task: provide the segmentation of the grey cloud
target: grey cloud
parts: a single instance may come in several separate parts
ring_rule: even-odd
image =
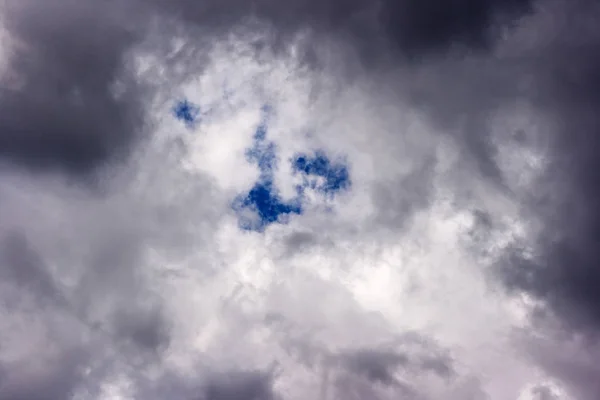
[[[173,260],[187,258],[192,250],[183,242],[189,240],[200,250],[190,228],[200,218],[202,223],[210,223],[209,219],[202,219],[202,205],[198,208],[197,191],[211,187],[201,178],[179,176],[177,170],[169,170],[168,178],[159,172],[153,175],[157,188],[146,186],[141,194],[131,185],[143,176],[135,174],[135,179],[125,174],[127,183],[122,187],[118,179],[105,186],[102,196],[86,187],[68,185],[61,179],[53,181],[45,177],[4,170],[0,186],[0,205],[3,223],[0,227],[0,274],[2,278],[0,343],[25,342],[34,350],[40,334],[45,344],[39,349],[40,361],[33,353],[24,353],[17,357],[18,364],[44,366],[48,357],[49,372],[34,371],[43,375],[39,381],[27,378],[29,366],[21,373],[15,370],[0,393],[21,393],[20,379],[29,379],[24,398],[57,400],[70,398],[66,392],[57,393],[55,397],[43,397],[51,385],[81,393],[89,391],[92,399],[103,382],[125,373],[132,381],[134,386],[151,386],[143,376],[147,370],[160,369],[164,352],[171,345],[171,317],[160,296],[149,288],[149,274],[159,261],[147,258],[145,252],[152,246],[157,253]],[[172,207],[171,201],[160,185],[166,178],[174,189],[178,177],[185,190],[178,199],[184,208]],[[89,371],[86,376],[73,372],[60,361],[69,356],[72,346],[89,355],[72,368]],[[24,329],[18,324],[24,319],[38,321],[17,336],[13,329]],[[0,356],[11,349],[0,348]],[[188,209],[187,199],[194,202]]]
[[[0,157],[30,170],[43,171],[55,170],[75,176],[90,174],[105,163],[123,159],[144,130],[143,105],[147,94],[137,82],[128,65],[127,52],[138,38],[136,14],[128,8],[129,1],[96,3],[90,1],[52,0],[43,4],[31,1],[11,3],[3,8],[5,25],[11,47],[7,59],[8,71],[2,81],[0,96]],[[126,13],[132,13],[125,23],[122,16]]]
[[[534,397],[534,400],[559,400],[558,396],[557,396],[553,393],[551,389],[546,386],[542,385],[541,385],[534,387],[531,392]]]
[[[26,237],[22,233],[16,232],[10,232],[2,238],[0,256],[0,270],[3,274],[4,281],[12,282],[22,289],[36,296],[39,296],[38,300],[42,303],[48,302],[55,306],[64,306],[64,300],[60,291],[57,287],[52,276],[48,270],[48,266],[44,265],[44,261],[28,242]]]
[[[343,351],[333,357],[334,362],[338,362],[345,368],[374,382],[389,385],[398,383],[396,376],[416,374],[433,374],[445,379],[453,378],[455,374],[454,367],[454,362],[449,352],[437,345],[435,341],[417,332],[404,332],[389,344],[370,348]]]
[[[345,298],[342,309],[318,319],[327,323],[312,321],[316,313],[306,314],[305,310],[316,308],[311,302],[315,298],[322,309],[326,305],[338,303],[331,294],[336,290],[331,287],[325,296],[317,294],[320,286],[328,283],[311,281],[313,298],[302,297],[302,315],[295,315],[292,300],[286,297],[278,297],[277,305],[286,304],[289,311],[274,311],[265,315],[264,324],[272,333],[267,340],[277,342],[285,354],[278,357],[284,374],[289,367],[292,374],[308,373],[321,381],[319,386],[322,400],[353,398],[358,399],[390,399],[394,398],[423,399],[434,398],[429,386],[433,384],[448,389],[460,386],[461,373],[456,370],[452,352],[424,333],[408,331],[398,335],[378,313],[363,310],[352,298]],[[293,289],[305,293],[302,282],[294,282]],[[461,393],[471,393],[474,389],[464,387]]]
[[[274,30],[274,41],[304,29],[335,36],[358,48],[366,60],[371,57],[385,58],[389,55],[396,53],[403,56],[418,57],[431,53],[444,52],[455,46],[476,50],[489,48],[497,38],[500,31],[497,26],[506,26],[533,9],[532,0],[519,0],[503,1],[489,0],[479,1],[465,0],[450,2],[434,0],[420,1],[412,0],[390,1],[386,0],[374,1],[353,0],[347,1],[334,0],[324,1],[293,1],[283,3],[271,0],[249,2],[233,0],[227,1],[192,1],[186,0],[170,1],[154,0],[164,9],[181,18],[209,30],[228,29],[251,17],[264,22]],[[371,49],[378,49],[389,54],[376,54]]]
[[[526,292],[543,301],[547,312],[561,318],[568,327],[596,337],[600,324],[599,213],[600,179],[598,157],[600,90],[600,33],[597,28],[598,6],[585,0],[561,2],[515,0],[411,1],[217,1],[155,0],[148,3],[53,0],[42,5],[32,1],[16,2],[7,8],[4,20],[15,46],[0,96],[0,160],[31,170],[65,172],[71,176],[85,176],[114,161],[125,159],[146,132],[144,109],[152,94],[131,74],[128,51],[141,40],[152,14],[185,22],[210,37],[229,30],[253,15],[270,27],[274,45],[306,27],[356,48],[365,61],[381,58],[394,61],[388,83],[425,114],[461,148],[466,167],[476,169],[483,179],[503,188],[521,204],[525,218],[542,219],[545,233],[532,240],[537,256],[525,256],[526,243],[508,248],[496,271],[511,292]],[[2,272],[8,280],[44,299],[75,304],[73,314],[100,321],[101,329],[151,352],[170,344],[166,316],[141,306],[149,296],[136,274],[144,263],[142,249],[152,243],[168,254],[185,253],[192,245],[189,212],[170,211],[168,202],[156,202],[140,210],[136,203],[161,191],[158,183],[151,193],[123,195],[125,204],[111,194],[106,203],[90,197],[81,202],[70,196],[61,204],[60,224],[48,217],[18,221],[17,234],[3,232]],[[523,196],[510,189],[495,158],[497,151],[486,123],[497,109],[517,99],[525,99],[550,120],[550,167],[540,183]],[[349,371],[373,381],[390,382],[393,370],[408,363],[438,375],[451,374],[449,364],[440,357],[413,359],[401,351],[360,350],[336,358]],[[403,198],[393,188],[380,188],[378,200],[393,207],[384,217],[399,228],[430,194],[433,162],[397,183],[398,189],[411,192]],[[272,379],[267,375],[248,372],[214,377],[201,400],[273,399]],[[59,375],[47,375],[24,389],[10,373],[0,380],[0,397],[35,399],[39,392],[64,399],[79,379],[68,361]],[[539,361],[591,398],[597,393],[597,368],[587,362],[543,360]],[[49,263],[82,265],[75,289],[66,292],[57,282],[67,270],[49,272]],[[193,206],[203,188],[190,184],[196,177],[178,177],[177,185],[190,186],[181,197],[182,204]],[[475,248],[495,226],[495,219],[484,209],[472,243]],[[543,30],[531,48],[518,50],[526,30]],[[370,396],[369,383],[359,382],[350,390],[349,399]],[[311,246],[312,237],[300,234],[289,238],[289,247]],[[462,58],[444,58],[454,47],[472,53]],[[404,57],[424,60],[418,67],[402,64]],[[546,31],[535,24],[544,19],[554,20]],[[60,256],[52,241],[68,243]],[[29,210],[27,205],[14,202],[9,210]],[[517,22],[520,26],[507,34],[502,28]],[[53,238],[36,233],[41,226],[43,232],[57,231]],[[116,312],[123,303],[129,307],[123,313]],[[172,177],[164,175],[159,182],[170,181]]]
[[[565,398],[573,398],[579,400],[589,400],[596,399],[600,390],[599,379],[600,371],[595,361],[600,353],[600,349],[597,340],[593,338],[591,340],[580,335],[575,335],[546,331],[542,337],[533,335],[529,332],[521,332],[518,338],[519,344],[528,356],[535,360],[540,367],[554,380],[558,387],[563,388],[567,395]],[[559,396],[551,396],[558,394],[546,384],[541,384],[533,388],[533,394],[537,390],[539,398],[564,398]]]
[[[0,398],[7,400],[54,400],[67,399],[73,396],[75,387],[83,380],[81,368],[84,355],[79,350],[65,352],[55,359],[51,360],[40,359],[19,365],[5,365],[7,372],[0,377]]]
[[[425,355],[421,354],[411,354],[408,352],[397,351],[393,349],[370,349],[366,350],[359,350],[343,353],[337,357],[340,363],[350,371],[375,383],[394,386],[402,384],[395,376],[397,374],[418,372],[419,373],[432,373],[444,378],[452,377],[453,373],[453,369],[451,359],[445,355],[429,354]]]
[[[271,374],[259,371],[228,371],[230,372],[215,375],[211,377],[202,390],[202,394],[197,400],[274,400],[278,398],[273,390],[273,378]]]
[[[137,309],[132,311],[119,311],[114,319],[115,335],[122,338],[127,338],[137,346],[143,349],[156,352],[166,349],[170,343],[169,329],[169,325],[163,312],[158,309],[144,310]]]
[[[448,397],[452,399],[461,400],[489,400],[490,396],[482,389],[481,382],[477,379],[473,377],[469,377],[458,384],[456,388]]]
[[[545,16],[555,22],[548,33],[553,35],[548,42],[541,42],[530,65],[536,73],[529,96],[552,123],[548,132],[552,145],[548,161],[550,165],[545,174],[521,201],[532,219],[538,218],[543,221],[543,231],[540,236],[532,239],[533,254],[518,244],[507,251],[499,263],[499,270],[510,289],[529,293],[544,301],[549,310],[563,319],[570,328],[597,333],[600,326],[600,298],[596,289],[600,283],[600,270],[597,266],[598,252],[598,233],[600,229],[600,214],[596,199],[600,194],[600,180],[598,158],[594,149],[598,147],[600,120],[596,111],[600,103],[597,89],[600,81],[598,51],[600,44],[600,32],[594,23],[600,15],[597,5],[584,1],[562,4]]]
[[[373,344],[350,346],[340,349],[332,349],[321,343],[301,326],[296,326],[281,315],[269,315],[267,321],[271,327],[285,330],[283,337],[283,347],[293,359],[313,371],[322,375],[322,390],[326,398],[336,399],[340,398],[387,398],[382,393],[391,393],[395,396],[406,396],[411,399],[427,398],[427,381],[436,380],[452,385],[458,377],[451,353],[440,346],[433,340],[417,332],[407,332],[388,342],[381,345]],[[473,391],[471,387],[461,389],[465,393]]]
[[[412,216],[418,211],[427,208],[431,203],[433,195],[434,185],[433,181],[434,177],[434,170],[436,162],[435,158],[430,154],[423,154],[423,159],[416,162],[409,174],[397,176],[392,182],[388,182],[376,186],[373,193],[374,202],[380,211],[375,222],[378,225],[386,225],[395,230],[410,226]]]
[[[574,2],[558,1],[537,2],[535,12],[522,17],[516,31],[507,33],[497,45],[493,56],[481,53],[458,59],[430,60],[417,68],[398,67],[398,91],[402,90],[411,103],[426,114],[442,131],[442,135],[458,145],[461,150],[461,166],[475,175],[457,171],[456,185],[459,204],[479,214],[477,226],[467,241],[474,251],[486,252],[485,237],[492,238],[494,230],[501,230],[502,215],[491,210],[486,210],[470,192],[473,183],[479,179],[497,189],[517,204],[523,221],[540,227],[540,233],[512,245],[500,256],[494,272],[512,293],[527,293],[541,301],[543,310],[548,316],[559,317],[567,331],[573,330],[595,337],[600,325],[600,298],[596,289],[600,281],[600,271],[597,267],[600,215],[596,200],[600,194],[600,178],[596,151],[600,124],[597,111],[600,99],[598,95],[600,31],[597,26],[600,10],[594,2],[583,0]],[[497,142],[515,144],[516,148],[525,147],[535,142],[533,134],[527,128],[517,132],[504,131],[502,137],[495,137],[488,124],[497,111],[516,102],[525,104],[541,115],[548,125],[542,134],[547,145],[546,150],[548,167],[542,175],[526,189],[516,189],[505,179],[503,167],[499,162]],[[420,173],[425,183],[428,175]]]
[[[443,50],[447,47],[454,46],[465,46],[475,49],[486,49],[496,40],[497,28],[499,24],[509,22],[513,19],[532,11],[532,1],[526,0],[497,1],[493,0],[474,1],[468,0],[449,2],[433,0],[426,1],[405,1],[389,2],[383,7],[384,25],[394,42],[414,56],[422,56],[423,52],[429,50]]]
[[[406,356],[401,354],[397,354],[393,352],[361,351],[357,351],[352,353],[341,356],[342,361],[349,370],[363,376],[375,382],[389,385],[394,383],[395,379],[393,376],[395,368],[407,364],[408,360]]]

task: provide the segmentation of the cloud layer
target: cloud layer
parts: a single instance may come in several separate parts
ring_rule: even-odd
[[[600,185],[597,165],[599,8],[588,0],[339,1],[135,0],[101,2],[52,0],[43,4],[26,0],[1,6],[2,44],[0,119],[0,399],[180,399],[184,400],[367,399],[597,399],[600,371],[596,365],[600,327],[597,254],[600,213],[595,205]]]

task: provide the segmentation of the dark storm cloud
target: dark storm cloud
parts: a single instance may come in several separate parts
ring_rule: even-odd
[[[533,0],[462,0],[454,1],[432,0],[380,0],[376,1],[356,0],[298,0],[292,1],[262,0],[253,2],[234,0],[221,1],[207,0],[202,1],[180,0],[171,1],[155,0],[153,1],[183,19],[210,30],[228,29],[242,21],[252,18],[264,22],[275,30],[272,38],[275,42],[303,29],[336,36],[359,48],[359,52],[366,55],[378,57],[383,55],[372,52],[374,48],[411,57],[418,57],[427,54],[446,51],[453,47],[462,47],[472,50],[484,50],[494,43],[504,27],[511,25],[521,16],[533,10]]]
[[[8,70],[2,80],[0,95],[0,157],[30,169],[58,170],[72,174],[87,174],[102,164],[126,156],[130,147],[143,131],[143,90],[136,82],[127,65],[127,51],[136,40],[136,16],[128,6],[129,2],[104,2],[53,0],[41,3],[27,0],[20,2],[12,2],[4,9],[4,20],[11,48],[7,58]],[[122,16],[129,13],[126,21]]]
[[[524,221],[540,225],[540,233],[528,241],[513,243],[499,258],[495,271],[511,293],[526,293],[538,301],[531,318],[534,328],[546,335],[556,335],[555,342],[541,350],[533,338],[527,349],[551,375],[563,380],[580,399],[598,398],[598,371],[594,364],[585,359],[584,354],[596,354],[600,330],[600,213],[600,159],[597,154],[600,147],[600,38],[600,9],[596,3],[583,0],[571,2],[541,2],[539,15],[526,20],[519,35],[507,38],[503,53],[472,76],[487,75],[492,78],[478,88],[466,85],[480,104],[465,102],[473,120],[487,119],[490,111],[514,100],[525,100],[541,113],[548,124],[543,135],[549,144],[548,167],[538,181],[524,192],[515,191],[502,179],[500,167],[494,158],[495,150],[488,131],[481,129],[477,140],[485,145],[471,147],[471,154],[482,163],[483,176],[503,185],[505,192],[520,203]],[[478,220],[471,245],[479,251],[485,250],[480,241],[494,240],[488,235],[500,226],[499,217],[478,211]],[[561,346],[582,334],[587,339],[573,346],[577,349],[566,355]],[[539,389],[538,397],[553,398],[546,391]],[[436,110],[433,115],[450,127],[449,121],[438,118],[443,114]],[[504,140],[511,136],[509,131]]]
[[[276,395],[273,390],[273,378],[271,374],[258,371],[228,371],[230,372],[212,376],[205,385],[200,396],[196,400],[273,400],[277,399]]]
[[[600,56],[600,30],[596,27],[600,13],[597,4],[581,1],[561,7],[552,14],[554,18],[553,35],[546,48],[536,49],[536,59],[530,64],[536,75],[531,96],[551,120],[551,131],[547,132],[553,144],[549,158],[550,166],[539,186],[524,199],[532,214],[543,219],[544,229],[534,246],[535,256],[530,256],[518,246],[507,253],[501,264],[504,277],[511,288],[528,292],[545,301],[549,309],[564,319],[570,326],[597,333],[600,328],[600,271],[598,260],[600,256],[600,208],[597,203],[600,196],[600,163],[597,151],[600,147]]]
[[[149,16],[154,12],[158,20],[171,21],[170,16],[200,28],[204,37],[198,43],[219,32],[227,32],[252,16],[272,27],[272,45],[302,29],[336,36],[362,52],[379,48],[384,58],[390,53],[418,55],[423,53],[442,52],[455,45],[471,48],[486,48],[493,40],[498,22],[514,19],[530,10],[530,1],[465,0],[452,2],[434,0],[420,1],[413,0],[372,2],[362,0],[298,1],[284,2],[269,0],[254,2],[232,0],[226,1],[154,0],[150,3],[132,1],[99,3],[89,1],[53,0],[42,5],[32,1],[15,2],[5,9],[6,28],[13,46],[8,61],[8,72],[3,80],[0,96],[0,157],[30,169],[56,169],[73,174],[85,174],[108,162],[124,158],[143,133],[145,126],[144,106],[151,96],[133,75],[128,62],[128,52],[140,39],[151,21]]]
[[[454,1],[432,0],[421,1],[403,0],[399,1],[385,1],[382,10],[382,25],[391,38],[400,48],[412,55],[419,56],[424,52],[444,50],[451,46],[463,46],[474,49],[485,49],[494,43],[499,33],[498,28],[503,25],[514,23],[515,19],[526,13],[532,11],[532,0],[509,0],[505,1],[489,0],[462,0]]]

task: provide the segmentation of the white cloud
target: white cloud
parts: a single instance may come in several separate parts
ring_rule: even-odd
[[[403,103],[385,98],[377,89],[358,82],[339,87],[301,69],[288,60],[262,59],[217,48],[202,75],[184,84],[178,91],[210,111],[193,131],[178,130],[178,134],[189,147],[189,154],[181,159],[188,170],[195,170],[214,183],[215,198],[225,203],[251,188],[259,170],[244,159],[244,151],[251,146],[253,132],[260,120],[260,108],[267,103],[275,110],[268,123],[267,139],[276,143],[279,166],[274,180],[284,199],[293,197],[295,181],[287,161],[296,153],[319,149],[348,160],[353,187],[332,202],[333,212],[312,209],[284,224],[271,224],[264,233],[240,231],[233,211],[206,204],[202,207],[223,213],[208,233],[186,251],[202,254],[202,263],[188,263],[168,285],[159,286],[176,326],[168,360],[179,364],[193,353],[220,368],[267,368],[274,362],[282,367],[275,384],[291,398],[315,397],[322,382],[325,355],[348,349],[376,346],[410,330],[431,338],[455,356],[460,374],[475,376],[491,399],[513,399],[534,375],[528,361],[522,359],[511,344],[511,332],[518,322],[505,295],[486,284],[487,270],[461,242],[474,222],[470,213],[452,201],[453,189],[474,191],[474,205],[517,220],[516,210],[509,197],[499,201],[485,182],[459,164],[461,156],[427,118]],[[156,137],[167,136],[181,123],[169,118],[168,103]],[[316,357],[313,367],[306,367],[288,353],[295,346]],[[459,380],[431,393],[439,399],[448,390],[465,390]],[[510,162],[530,163],[531,155],[512,152]],[[226,103],[223,99],[223,81],[233,87]],[[158,191],[172,192],[172,183],[166,180]],[[212,275],[197,273],[209,263]],[[406,207],[405,214],[391,215],[391,210]],[[275,325],[264,323],[269,316],[277,316]],[[175,197],[170,204],[174,207],[184,207]],[[410,192],[425,190],[423,198]],[[457,174],[470,180],[456,181]],[[434,167],[425,164],[430,160],[437,161]],[[333,385],[329,396],[336,396]]]
[[[213,49],[207,66],[177,88],[167,87],[152,106],[156,125],[152,141],[140,148],[134,161],[109,179],[102,197],[91,196],[58,180],[39,179],[29,186],[30,178],[6,173],[0,204],[18,203],[17,214],[0,215],[6,228],[26,226],[32,217],[37,222],[26,239],[56,264],[48,266],[73,308],[62,307],[90,335],[100,332],[115,347],[101,353],[122,361],[101,374],[101,398],[131,398],[139,381],[159,385],[151,370],[136,370],[135,352],[124,342],[144,340],[117,337],[112,320],[123,311],[142,316],[157,310],[165,317],[169,340],[161,354],[160,372],[181,375],[193,390],[210,374],[231,370],[275,370],[275,389],[288,399],[396,398],[404,389],[432,399],[474,398],[482,390],[493,400],[514,399],[536,376],[531,361],[521,357],[511,340],[514,327],[521,323],[510,298],[489,284],[487,265],[463,242],[475,224],[473,212],[455,198],[454,192],[471,192],[469,205],[509,221],[486,245],[508,246],[516,235],[524,235],[514,198],[495,189],[462,163],[459,147],[427,117],[375,84],[364,81],[347,82],[301,68],[293,58],[257,57],[235,39]],[[325,202],[332,210],[311,206],[285,224],[273,223],[263,232],[241,231],[231,201],[251,188],[261,172],[244,158],[266,103],[274,109],[268,124],[267,140],[275,143],[279,164],[273,179],[284,200],[293,198],[297,177],[292,176],[289,161],[296,153],[318,150],[347,163],[353,185],[326,202],[315,195],[314,203]],[[533,150],[520,154],[499,139],[508,174],[514,165],[528,165],[527,175],[515,176],[516,186],[529,183],[539,167]],[[201,107],[202,115],[195,127],[187,127],[172,116],[172,105],[183,96]],[[447,377],[432,366],[442,352],[455,361],[446,367],[458,375]],[[19,334],[3,328],[3,340],[17,344]],[[156,78],[147,70],[147,79],[160,79],[160,60],[154,59]],[[391,361],[374,356],[382,347],[393,356]],[[26,343],[44,349],[46,338],[32,339]],[[392,384],[377,383],[389,368]],[[490,122],[504,128],[504,119]]]

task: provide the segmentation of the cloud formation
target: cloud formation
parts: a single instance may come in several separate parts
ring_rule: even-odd
[[[367,399],[596,399],[600,372],[594,363],[600,326],[598,254],[598,160],[599,6],[588,0],[341,1],[135,0],[98,2],[54,0],[42,4],[28,0],[1,6],[3,62],[1,66],[0,125],[0,399],[180,399],[184,400]]]
[[[136,40],[137,32],[121,20],[119,14],[128,10],[127,5],[118,6],[114,1],[104,6],[68,1],[51,1],[41,6],[29,1],[5,5],[3,18],[8,35],[7,58],[1,98],[2,103],[0,156],[30,169],[43,170],[55,169],[75,174],[85,174],[107,161],[113,161],[122,156],[144,128],[143,109],[144,100],[143,88],[138,85],[128,69],[127,51]],[[134,18],[129,23],[135,25]]]

